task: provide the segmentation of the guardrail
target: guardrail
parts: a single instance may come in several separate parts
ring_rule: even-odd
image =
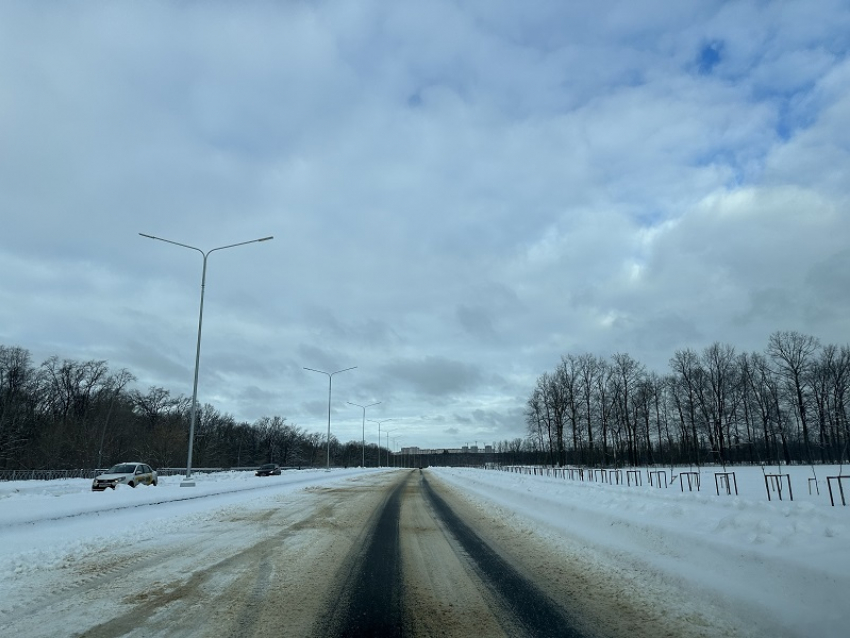
[[[35,480],[48,480],[65,479],[82,478],[93,479],[99,472],[99,470],[93,469],[59,470],[40,469],[38,470],[0,470],[0,481]]]
[[[48,469],[22,470],[0,470],[0,481],[39,480],[74,479],[78,478],[92,479],[99,474],[103,473],[109,468],[91,469],[54,470]],[[185,475],[186,468],[161,468],[156,470],[159,476]],[[225,468],[193,468],[193,474],[229,471]],[[251,468],[237,468],[254,471],[256,467]]]

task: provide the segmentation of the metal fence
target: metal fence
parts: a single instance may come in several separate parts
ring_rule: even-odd
[[[0,470],[0,481],[41,480],[74,479],[79,478],[92,479],[99,474],[104,473],[107,468],[99,469],[83,469],[61,470],[40,469],[32,470]],[[159,476],[184,475],[187,468],[161,468],[156,470]],[[225,468],[193,468],[193,474],[227,471]]]
[[[99,470],[93,469],[59,470],[39,469],[35,470],[0,470],[0,481],[33,480],[46,480],[65,479],[82,478],[93,479],[97,474]]]

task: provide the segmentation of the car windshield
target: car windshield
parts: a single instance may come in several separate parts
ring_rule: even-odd
[[[268,464],[261,466],[260,470],[261,469],[272,469],[276,466],[273,464]]]
[[[135,470],[135,465],[129,464],[119,464],[110,468],[106,473],[113,474],[122,474],[133,473]]]

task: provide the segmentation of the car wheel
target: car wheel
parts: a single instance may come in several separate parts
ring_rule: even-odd
[[[155,486],[157,486],[157,480],[153,480],[155,481],[152,481],[152,485]]]
[[[132,488],[136,487],[135,486],[135,483],[131,481],[127,484]]]

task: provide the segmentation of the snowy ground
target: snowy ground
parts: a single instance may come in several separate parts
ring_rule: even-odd
[[[707,612],[716,615],[704,635],[842,637],[850,634],[850,507],[831,507],[825,477],[838,474],[839,468],[818,467],[818,491],[809,482],[811,468],[773,468],[768,473],[789,474],[794,500],[784,490],[782,501],[768,501],[762,468],[735,468],[739,496],[715,493],[715,468],[701,469],[701,491],[682,491],[678,479],[666,488],[649,487],[644,472],[641,487],[494,471],[463,469],[436,469],[428,471],[457,489],[470,504],[519,536],[524,535],[568,552],[580,546],[584,560],[609,574],[615,585],[704,624]],[[279,477],[257,478],[248,472],[198,475],[196,488],[179,488],[180,477],[162,477],[159,486],[91,493],[88,480],[0,482],[0,630],[25,609],[27,592],[63,578],[63,571],[85,557],[155,538],[161,543],[220,515],[222,511],[261,511],[284,498],[291,504],[314,500],[317,486],[346,488],[367,474],[388,471],[351,469],[331,471],[292,471]],[[178,560],[174,570],[187,569]]]
[[[91,479],[76,479],[45,481],[13,481],[0,483],[0,600],[3,589],[16,574],[60,567],[75,555],[123,544],[134,538],[141,538],[150,534],[164,535],[190,528],[196,521],[208,518],[211,512],[233,506],[264,508],[268,506],[270,496],[299,492],[311,487],[339,484],[354,476],[361,476],[365,470],[348,469],[329,472],[317,470],[288,471],[279,476],[256,478],[252,472],[227,472],[194,475],[195,488],[180,487],[183,476],[160,477],[158,486],[119,487],[115,490],[91,492]]]
[[[555,544],[576,540],[623,581],[623,586],[643,587],[679,608],[691,606],[695,612],[709,604],[720,614],[750,619],[751,625],[733,635],[767,635],[780,630],[781,635],[834,638],[850,636],[850,507],[831,507],[825,477],[839,474],[839,467],[817,467],[818,482],[809,484],[813,469],[802,467],[764,468],[768,474],[789,474],[794,500],[789,502],[785,477],[782,502],[774,491],[769,502],[762,468],[734,468],[739,495],[716,494],[715,475],[721,468],[702,468],[700,492],[682,489],[678,479],[666,489],[647,486],[644,473],[641,487],[495,472],[451,470],[441,476],[486,507],[491,507],[518,529],[532,529]],[[844,481],[846,494],[850,503],[850,479]]]

